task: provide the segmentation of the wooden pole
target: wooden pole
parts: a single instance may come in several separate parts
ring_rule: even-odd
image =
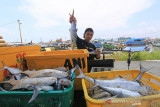
[[[20,34],[21,44],[22,46],[22,38],[21,33],[20,24],[23,24],[19,22],[21,21],[19,19],[18,21]]]

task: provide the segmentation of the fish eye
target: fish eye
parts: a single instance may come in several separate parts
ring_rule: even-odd
[[[63,83],[64,81],[63,80],[59,81]]]

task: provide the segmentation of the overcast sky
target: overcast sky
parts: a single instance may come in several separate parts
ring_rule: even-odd
[[[89,27],[93,28],[95,33],[93,39],[97,38],[108,39],[122,37],[146,37],[155,38],[160,36],[160,0],[1,0],[0,3],[0,35],[3,36],[6,42],[11,42],[9,41],[15,42],[20,41],[19,27],[17,20],[20,20],[21,24],[22,38],[23,42],[30,42],[31,40],[34,42],[40,42],[41,40],[45,42],[62,38],[62,40],[69,40],[70,38],[69,27],[70,29],[69,17],[69,13],[72,13],[73,9],[74,9],[77,22],[78,34],[81,39],[85,29]]]

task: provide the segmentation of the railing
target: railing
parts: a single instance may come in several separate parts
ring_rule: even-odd
[[[121,50],[114,50],[110,51],[101,51],[100,55],[101,53],[103,55],[103,59],[98,60],[88,61],[88,67],[91,72],[107,71],[113,70],[111,69],[115,67],[114,66],[115,59],[111,58],[111,56],[108,60],[108,57],[106,60],[106,55],[110,55],[110,56],[115,52],[119,54],[123,51],[126,52],[128,52],[128,57],[127,61],[128,65],[128,69],[129,71],[129,67],[131,62],[131,54],[130,56],[131,52],[129,49],[129,51]],[[96,55],[98,53],[93,52],[89,52],[90,56],[91,54],[94,55],[92,54]]]

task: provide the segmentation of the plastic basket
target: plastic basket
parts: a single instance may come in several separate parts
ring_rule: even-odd
[[[87,71],[87,58],[89,55],[88,51],[85,49],[80,49],[76,50],[63,50],[55,51],[43,52],[39,52],[24,56],[27,61],[27,65],[29,70],[31,70],[35,69],[35,70],[55,68],[63,66],[69,69],[70,69],[76,65],[77,63],[81,68],[84,73],[88,72]]]
[[[34,53],[40,52],[40,50],[41,46],[39,45],[35,46],[25,46],[9,47],[0,47],[0,69],[4,67],[3,66],[2,61],[4,61],[5,65],[8,67],[14,67],[22,69],[20,70],[25,70],[26,68],[26,64],[24,58],[26,55]],[[6,74],[8,74],[7,70],[2,70],[4,71],[0,71],[0,82],[4,80],[6,78]]]
[[[160,107],[160,95],[153,95],[140,97],[128,98],[121,98],[113,99],[101,100],[97,100],[92,98],[88,95],[89,91],[88,88],[93,84],[90,84],[87,80],[83,79],[82,80],[82,85],[87,106],[90,107]],[[102,79],[112,79],[118,77],[119,75],[122,76],[127,79],[132,80],[138,75],[140,71],[138,70],[122,70],[118,71],[107,71],[103,72],[89,73],[84,74],[86,75],[93,78]],[[142,82],[146,85],[151,87],[157,91],[160,92],[160,77],[155,76],[149,73],[144,73],[141,79]]]
[[[80,49],[76,50],[62,50],[56,51],[44,52],[40,52],[28,55],[25,56],[25,57],[27,61],[27,65],[29,70],[33,70],[33,69],[37,70],[42,69],[50,69],[64,66],[65,67],[68,69],[74,68],[73,67],[77,64],[79,65],[83,72],[83,73],[87,73],[87,58],[89,55],[88,51],[85,49]],[[80,78],[76,78],[75,83],[74,89],[77,90],[82,90],[81,78],[80,80]],[[78,73],[80,72],[76,72],[76,75],[80,74]]]
[[[33,102],[29,104],[28,102],[31,98],[33,94],[33,91],[12,91],[4,92],[0,92],[0,107],[72,107],[73,103],[74,93],[74,81],[72,81],[73,84],[68,88],[64,90],[56,91],[49,91],[43,92],[45,91],[40,91],[37,97]],[[75,77],[75,73],[74,76],[72,77]]]

